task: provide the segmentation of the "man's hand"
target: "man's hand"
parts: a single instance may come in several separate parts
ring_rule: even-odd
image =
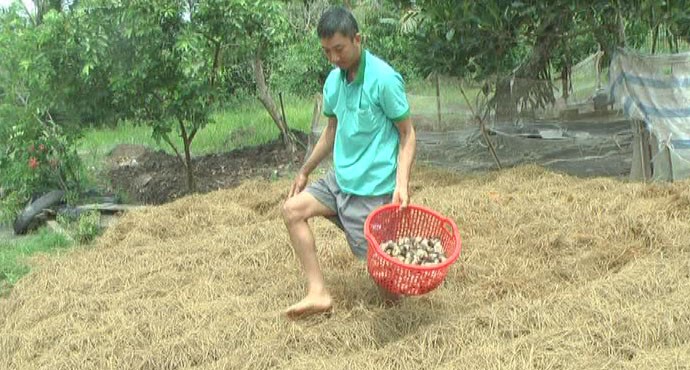
[[[290,191],[288,195],[288,199],[300,193],[305,188],[307,184],[308,176],[304,174],[300,171],[295,178]]]
[[[394,190],[392,202],[394,204],[398,204],[400,205],[400,209],[405,209],[409,204],[409,195],[407,187],[400,187],[396,185],[395,192]]]

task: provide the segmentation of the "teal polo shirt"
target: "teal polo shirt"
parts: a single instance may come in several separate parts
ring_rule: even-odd
[[[406,95],[404,82],[400,74],[384,61],[365,50],[361,54],[361,59],[355,79],[348,83],[345,72],[337,68],[331,71],[325,82],[323,90],[324,103],[323,110],[327,117],[336,117],[338,122],[335,137],[333,152],[334,171],[337,182],[343,192],[363,196],[378,196],[392,193],[395,188],[398,161],[399,135],[395,124],[409,117],[410,110]]]

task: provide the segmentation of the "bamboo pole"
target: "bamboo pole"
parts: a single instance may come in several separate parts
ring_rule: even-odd
[[[640,152],[640,157],[642,176],[644,182],[648,181],[650,175],[648,169],[647,152],[645,149],[645,136],[646,138],[644,127],[644,121],[638,121],[638,132]]]
[[[670,147],[667,143],[666,145],[666,149],[669,163],[669,180],[670,182],[674,182],[673,166],[672,159],[671,155],[672,155]]]
[[[304,161],[306,161],[309,157],[317,140],[312,139],[320,121],[320,117],[322,113],[322,98],[321,94],[317,93],[314,98],[315,102],[314,107],[311,123],[310,130],[308,137],[308,143],[305,155]],[[319,131],[319,136],[321,133]]]
[[[437,123],[439,129],[441,126],[441,109],[440,88],[440,78],[438,73],[436,73],[435,84],[436,91],[437,111]]]

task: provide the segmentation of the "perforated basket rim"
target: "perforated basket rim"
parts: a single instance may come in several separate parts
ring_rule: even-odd
[[[462,247],[462,243],[458,228],[455,222],[450,218],[446,217],[430,208],[419,205],[413,204],[408,205],[406,210],[415,209],[425,213],[428,213],[442,221],[442,224],[446,223],[450,225],[455,239],[455,247],[451,255],[442,263],[426,266],[406,264],[390,256],[381,249],[380,244],[376,242],[370,230],[371,226],[371,221],[377,214],[400,208],[400,204],[386,204],[372,211],[366,219],[364,226],[364,233],[370,248],[373,247],[375,253],[380,257],[398,267],[409,270],[418,271],[429,271],[445,269],[455,262],[459,258]]]

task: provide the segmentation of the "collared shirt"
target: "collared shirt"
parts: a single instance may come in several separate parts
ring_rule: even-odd
[[[324,104],[324,114],[329,117],[337,117],[338,122],[334,142],[333,157],[336,180],[343,192],[364,196],[376,196],[392,193],[395,188],[397,166],[398,162],[399,134],[395,124],[409,117],[410,111],[405,91],[404,81],[399,73],[378,57],[365,50],[361,54],[361,59],[355,79],[351,82],[347,82],[347,72],[336,68],[328,76],[323,88]]]

